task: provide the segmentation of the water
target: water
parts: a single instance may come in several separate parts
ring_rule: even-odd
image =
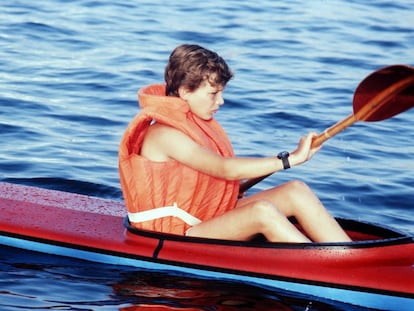
[[[117,169],[117,149],[123,131],[137,111],[136,90],[142,86],[162,81],[164,68],[170,51],[180,43],[196,43],[217,51],[227,60],[236,75],[225,90],[225,103],[217,117],[229,134],[237,154],[249,156],[273,155],[282,150],[293,150],[300,136],[310,131],[320,132],[352,113],[352,96],[359,82],[376,69],[391,64],[414,64],[414,13],[410,0],[365,2],[340,0],[328,1],[224,1],[220,2],[164,1],[36,1],[21,0],[1,3],[0,15],[0,180],[87,194],[122,200]],[[95,265],[2,248],[0,305],[3,310],[116,310],[142,304],[168,305],[183,309],[190,300],[207,310],[224,310],[216,298],[224,295],[223,301],[247,299],[258,305],[265,297],[270,305],[284,301],[284,307],[295,310],[350,309],[339,305],[319,305],[303,297],[283,298],[284,293],[273,293],[234,283],[234,291],[228,296],[220,291],[222,284],[160,273],[150,275],[145,271],[131,271],[126,268]],[[414,170],[413,127],[414,109],[385,121],[374,123],[358,123],[329,141],[311,162],[268,178],[257,186],[254,192],[291,179],[302,179],[310,185],[333,214],[385,224],[413,234]],[[123,281],[130,275],[136,276],[132,295],[120,294],[112,285]],[[195,289],[204,299],[196,297],[180,299],[175,296]],[[147,294],[148,286],[160,294],[155,297]],[[167,290],[160,285],[169,283]],[[217,287],[220,294],[212,294]]]

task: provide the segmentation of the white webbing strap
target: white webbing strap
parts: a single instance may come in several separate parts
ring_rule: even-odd
[[[172,206],[168,206],[162,207],[140,212],[134,213],[128,213],[128,217],[131,222],[137,223],[171,216],[178,217],[190,226],[194,226],[202,222],[199,219],[195,217],[183,210],[179,208],[175,202]]]

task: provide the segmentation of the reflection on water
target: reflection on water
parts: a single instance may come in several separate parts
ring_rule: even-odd
[[[196,278],[159,272],[140,271],[131,273],[127,278],[118,283],[113,285],[114,292],[118,295],[130,298],[133,305],[121,308],[122,311],[149,310],[215,310],[219,311],[242,310],[280,310],[284,311],[299,310],[364,310],[354,308],[353,306],[316,301],[311,297],[294,293],[266,289],[247,284],[217,280]]]
[[[157,273],[157,277],[154,279],[154,272],[139,272],[131,274],[129,278],[113,286],[115,292],[119,295],[126,297],[130,297],[138,300],[139,304],[120,309],[125,311],[140,310],[154,310],[159,307],[163,306],[162,310],[235,310],[241,308],[244,310],[293,310],[289,305],[290,303],[287,298],[276,296],[276,293],[269,292],[252,286],[242,284],[225,282],[218,280],[204,280],[181,276],[173,276],[166,274]],[[299,304],[308,304],[308,302],[304,301]]]

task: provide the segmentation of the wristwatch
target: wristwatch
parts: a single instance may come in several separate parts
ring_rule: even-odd
[[[290,168],[290,164],[288,158],[290,154],[286,151],[284,151],[280,152],[277,156],[277,158],[282,160],[283,166],[283,167],[285,170]]]

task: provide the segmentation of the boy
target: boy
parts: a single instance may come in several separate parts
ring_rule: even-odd
[[[320,148],[310,148],[315,133],[311,133],[300,139],[297,149],[290,153],[282,151],[278,157],[252,158],[235,157],[230,143],[225,133],[213,116],[224,102],[223,91],[232,74],[225,61],[216,53],[196,45],[180,45],[171,53],[165,72],[165,85],[154,85],[139,90],[139,100],[142,110],[129,125],[121,143],[120,152],[120,178],[130,221],[136,228],[199,237],[235,240],[248,240],[261,233],[271,242],[327,242],[350,241],[350,239],[307,185],[299,181],[292,181],[238,200],[239,181],[264,175],[298,165],[310,159]],[[299,230],[287,219],[293,215],[298,221],[304,232]]]

